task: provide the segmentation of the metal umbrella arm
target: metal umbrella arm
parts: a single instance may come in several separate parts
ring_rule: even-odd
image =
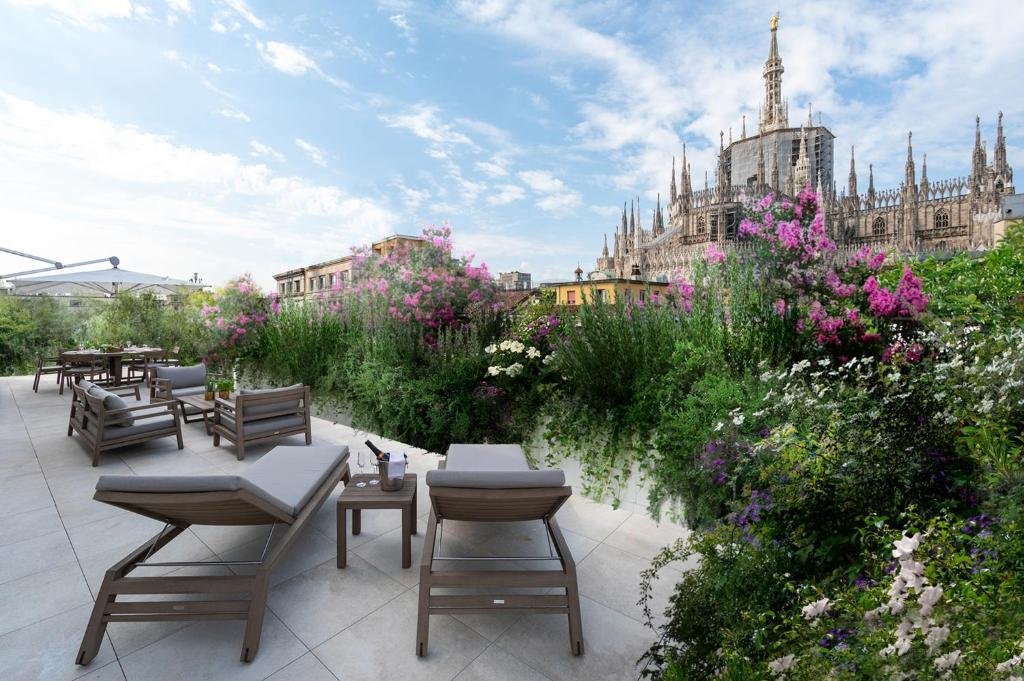
[[[115,269],[119,264],[119,258],[113,256],[106,258],[95,259],[66,264],[38,256],[36,256],[0,246],[0,251],[22,257],[47,263],[52,266],[7,274],[0,274],[0,279],[6,279],[67,268],[100,263],[105,262],[109,262]]]

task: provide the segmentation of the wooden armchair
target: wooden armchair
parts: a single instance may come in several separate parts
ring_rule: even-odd
[[[217,398],[214,407],[212,429],[215,446],[219,446],[222,437],[235,444],[237,460],[244,460],[245,444],[304,433],[306,444],[312,444],[309,386],[299,384],[286,388],[240,391],[233,401]]]
[[[180,411],[177,402],[163,402],[156,404],[144,404],[130,407],[116,394],[94,385],[90,387],[78,383],[71,386],[74,393],[68,427],[67,436],[77,432],[91,454],[93,467],[97,466],[101,452],[173,435],[177,438],[178,449],[183,449]]]

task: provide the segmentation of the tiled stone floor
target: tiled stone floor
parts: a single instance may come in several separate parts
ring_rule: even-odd
[[[376,681],[388,679],[529,680],[619,680],[637,677],[636,661],[656,636],[642,624],[637,601],[639,575],[656,552],[686,531],[676,525],[657,524],[628,504],[619,509],[574,496],[558,518],[578,565],[586,654],[574,658],[569,652],[565,616],[513,614],[431,617],[429,656],[414,655],[417,574],[400,568],[400,512],[363,511],[363,534],[349,539],[348,568],[335,569],[335,497],[330,498],[275,573],[259,653],[250,665],[238,662],[243,622],[112,624],[96,659],[86,668],[72,664],[104,570],[161,529],[159,523],[91,500],[97,477],[102,474],[182,473],[193,474],[234,472],[254,462],[273,445],[249,448],[245,462],[238,462],[228,447],[215,448],[200,424],[184,424],[185,450],[178,450],[172,438],[105,454],[95,469],[76,437],[66,437],[70,395],[59,396],[50,376],[37,394],[31,391],[31,377],[0,378],[0,679],[93,680],[232,679]],[[490,526],[445,524],[445,551],[491,556],[547,550],[540,527],[521,524]],[[195,527],[162,552],[163,560],[217,560],[259,555],[267,529]],[[313,440],[349,445],[353,472],[358,472],[355,455],[368,434],[315,418]],[[426,518],[427,496],[422,474],[437,466],[438,456],[385,440],[386,449],[409,453],[411,471],[419,473],[421,529]],[[658,604],[666,603],[676,572],[670,567],[655,591]],[[413,540],[414,567],[422,548],[422,533]],[[303,444],[300,436],[282,443]]]

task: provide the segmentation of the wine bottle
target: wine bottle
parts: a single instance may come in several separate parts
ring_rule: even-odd
[[[368,440],[364,442],[375,456],[378,461],[387,461],[387,454],[382,451],[374,445],[371,441]]]

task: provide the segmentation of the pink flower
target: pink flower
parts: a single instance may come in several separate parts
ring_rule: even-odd
[[[720,250],[716,243],[711,243],[705,251],[704,256],[706,260],[709,264],[718,264],[724,261],[726,257],[725,253]]]
[[[775,301],[773,306],[776,314],[781,317],[785,315],[787,305],[785,299],[780,298]]]

